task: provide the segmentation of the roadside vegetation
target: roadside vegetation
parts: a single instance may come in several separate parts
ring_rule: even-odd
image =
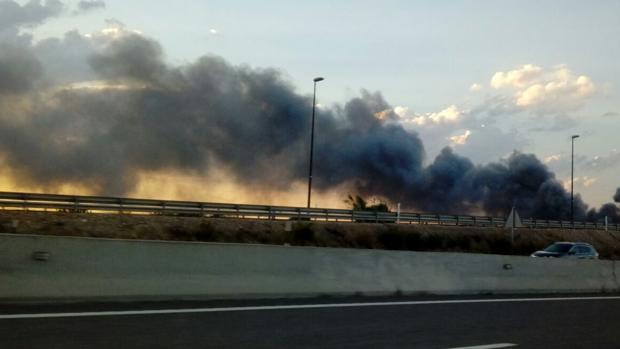
[[[0,233],[55,235],[129,239],[244,243],[374,249],[423,251],[461,252],[496,254],[528,255],[555,241],[581,241],[593,244],[604,259],[620,259],[620,232],[547,229],[517,229],[514,245],[510,243],[510,231],[499,228],[458,227],[453,226],[362,223],[256,220],[242,219],[131,215],[12,211],[0,211]]]
[[[358,195],[353,195],[349,194],[347,198],[344,202],[351,209],[357,211],[387,212],[391,212],[386,202],[375,199],[370,199],[370,203],[365,199]]]
[[[462,252],[522,255],[528,255],[555,241],[581,241],[590,243],[596,247],[603,259],[620,259],[620,232],[614,232],[560,229],[517,229],[514,245],[510,243],[510,231],[498,228],[459,227],[434,225],[291,221],[250,220],[246,219],[129,215],[46,212],[0,211],[0,233],[77,236],[127,239],[245,243],[375,249],[421,251]]]

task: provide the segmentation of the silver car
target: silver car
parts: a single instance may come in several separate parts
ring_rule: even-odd
[[[534,252],[531,256],[534,257],[559,258],[590,259],[598,259],[599,255],[595,248],[591,244],[579,242],[555,242],[547,247],[543,250]]]

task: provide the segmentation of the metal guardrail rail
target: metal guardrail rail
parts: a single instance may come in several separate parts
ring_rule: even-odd
[[[506,218],[500,217],[447,215],[403,212],[378,212],[320,208],[304,208],[298,207],[216,203],[185,201],[142,199],[96,196],[86,196],[6,192],[0,192],[0,210],[48,210],[81,213],[120,213],[174,215],[225,218],[241,218],[283,220],[300,220],[379,223],[424,224],[487,227],[504,227]],[[522,219],[523,226],[530,228],[568,228],[572,226],[570,221],[526,219]],[[581,222],[574,222],[574,229],[605,229],[605,224],[598,222]],[[608,230],[620,231],[620,224],[608,224]]]

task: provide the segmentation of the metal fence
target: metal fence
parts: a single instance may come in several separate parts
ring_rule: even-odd
[[[168,215],[225,218],[236,218],[286,220],[350,222],[418,224],[487,227],[504,227],[505,217],[471,216],[401,212],[377,212],[322,208],[305,208],[295,207],[215,203],[184,201],[141,199],[95,196],[85,196],[7,192],[0,192],[0,210],[25,210],[54,211],[81,213],[111,213]],[[550,228],[605,229],[605,224],[601,222],[575,222],[573,226],[570,221],[527,219],[522,219],[523,226],[530,228]],[[620,224],[608,224],[608,230],[620,231]]]

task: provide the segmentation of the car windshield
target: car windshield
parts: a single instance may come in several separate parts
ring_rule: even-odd
[[[573,245],[572,244],[560,243],[549,245],[544,251],[548,252],[561,253],[565,253],[569,251]]]

